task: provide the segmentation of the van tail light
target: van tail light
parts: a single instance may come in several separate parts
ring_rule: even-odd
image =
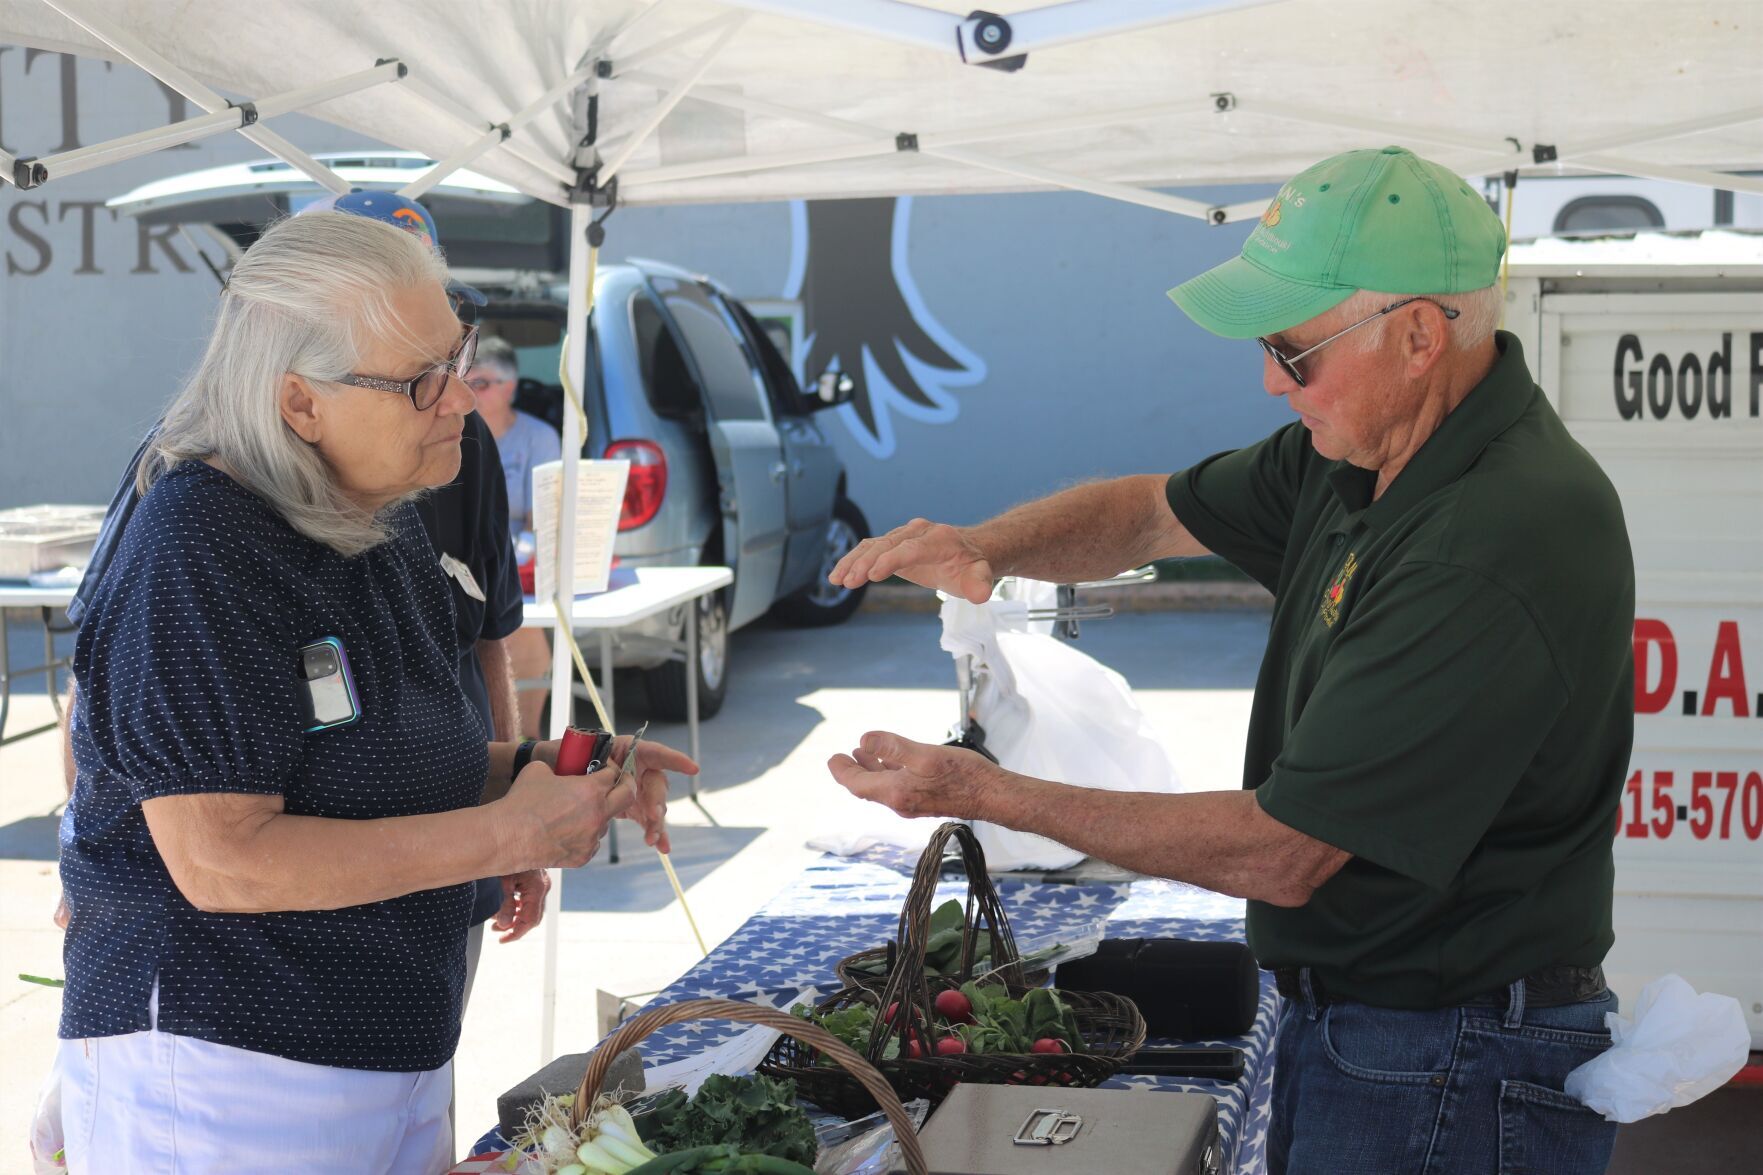
[[[650,522],[659,511],[666,493],[668,473],[665,453],[659,445],[649,440],[618,440],[607,445],[604,455],[607,460],[624,459],[631,462],[618,527],[619,531],[633,530]]]

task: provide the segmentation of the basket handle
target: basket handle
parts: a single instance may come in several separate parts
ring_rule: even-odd
[[[874,1067],[828,1031],[788,1013],[759,1005],[723,999],[695,999],[657,1007],[632,1018],[599,1044],[590,1057],[570,1115],[571,1126],[578,1127],[588,1113],[616,1056],[663,1027],[700,1019],[720,1019],[764,1025],[804,1042],[837,1061],[873,1096],[893,1128],[909,1175],[929,1175],[915,1127],[893,1089]]]
[[[991,932],[993,970],[1008,985],[1023,986],[1024,975],[1007,915],[985,864],[984,851],[970,825],[952,820],[935,829],[917,863],[914,878],[901,912],[896,938],[898,949],[891,959],[888,976],[878,1001],[880,1009],[908,999],[932,1023],[932,1005],[925,965],[932,905],[940,875],[944,848],[952,836],[961,847],[968,884],[968,898],[964,915],[962,967],[970,975],[977,932],[982,921]],[[871,1060],[879,1059],[890,1036],[898,1036],[904,1052],[911,1033],[910,1018],[902,1016],[889,1023],[885,1016],[878,1016],[872,1032],[868,1054]]]

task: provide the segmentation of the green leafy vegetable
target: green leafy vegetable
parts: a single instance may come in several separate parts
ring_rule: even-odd
[[[762,1076],[738,1077],[711,1075],[688,1104],[680,1107],[662,1124],[653,1140],[645,1133],[643,1141],[668,1159],[676,1152],[710,1146],[732,1147],[736,1155],[753,1152],[811,1166],[818,1152],[813,1126],[798,1103],[795,1082]],[[654,1170],[775,1171],[764,1167],[688,1168],[658,1167]]]

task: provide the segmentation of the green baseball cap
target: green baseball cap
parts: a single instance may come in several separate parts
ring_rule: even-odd
[[[1314,165],[1283,186],[1245,242],[1240,255],[1168,291],[1169,297],[1202,328],[1228,338],[1249,338],[1281,332],[1331,309],[1360,289],[1399,294],[1462,293],[1494,284],[1506,243],[1502,225],[1487,203],[1458,175],[1401,147],[1345,152]]]

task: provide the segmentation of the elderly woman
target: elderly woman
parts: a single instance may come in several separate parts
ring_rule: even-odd
[[[62,875],[70,909],[61,1053],[66,1159],[74,1172],[437,1172],[451,1161],[447,1110],[474,879],[588,862],[612,818],[628,810],[664,848],[665,771],[696,771],[686,756],[644,742],[630,787],[612,766],[584,779],[554,776],[555,745],[491,743],[457,683],[449,592],[410,499],[455,477],[474,338],[449,308],[441,259],[408,232],[358,216],[318,212],[274,225],[234,267],[206,353],[140,466],[140,503],[81,629],[75,660],[86,707],[73,744],[79,776],[62,828]],[[345,722],[316,729],[301,649],[333,639],[354,680]]]

